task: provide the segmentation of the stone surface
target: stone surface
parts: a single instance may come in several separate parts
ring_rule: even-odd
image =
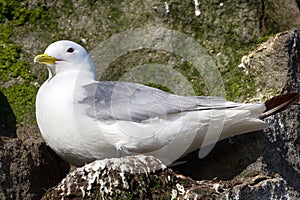
[[[55,187],[48,191],[42,199],[44,200],[49,199],[259,199],[288,199],[288,193],[285,181],[281,177],[272,178],[265,176],[259,175],[249,178],[240,178],[233,181],[208,180],[196,181],[182,175],[176,174],[172,170],[167,168],[153,157],[140,155],[136,156],[125,157],[118,159],[106,159],[93,162],[73,171]]]
[[[44,141],[39,137],[24,133],[17,138],[15,138],[0,136],[0,200],[21,199],[25,199],[29,200],[34,199],[40,199],[46,188],[53,186],[65,176],[69,169],[69,165],[57,156],[50,148],[46,146]]]
[[[160,161],[150,156],[138,155],[140,156],[136,156],[117,158],[107,159],[95,161],[73,171],[55,187],[51,189],[51,191],[47,192],[43,199],[57,199],[61,198],[66,199],[73,199],[88,198],[93,199],[104,198],[102,199],[114,198],[127,199],[125,198],[144,199],[147,197],[165,195],[159,191],[161,180],[166,187],[170,185],[167,177],[154,175],[156,171],[163,171],[167,168]]]
[[[250,73],[254,76],[255,84],[257,87],[256,92],[256,96],[248,100],[251,101],[263,101],[277,93],[279,93],[286,84],[287,82],[288,66],[290,61],[288,44],[292,43],[293,35],[293,31],[288,31],[277,34],[268,40],[261,45],[255,50],[248,55],[242,57],[239,67],[243,68],[243,69],[246,74],[250,74]]]
[[[300,186],[299,182],[300,178],[299,152],[300,148],[299,133],[299,109],[298,105],[292,105],[289,109],[265,119],[269,124],[268,128],[263,131],[242,135],[227,139],[218,143],[209,155],[203,159],[197,159],[197,152],[188,156],[188,162],[181,166],[173,167],[176,172],[180,172],[197,180],[207,179],[209,180],[215,178],[222,180],[234,180],[241,177],[252,177],[258,175],[274,177],[280,176],[285,182],[287,193],[290,199],[300,199]],[[255,52],[250,54],[249,67],[255,67],[257,59],[266,61],[270,61],[268,50],[272,47],[278,45],[278,52],[274,51],[272,55],[282,55],[275,58],[272,62],[286,63],[280,71],[286,68],[286,77],[283,77],[285,83],[281,81],[281,93],[292,92],[299,92],[300,42],[300,33],[297,29],[279,34],[262,45],[264,50]],[[261,75],[261,80],[263,80],[263,75]]]
[[[173,0],[164,2],[156,0],[136,1],[81,1],[23,1],[5,0],[0,5],[3,10],[0,14],[0,54],[0,73],[10,75],[0,80],[0,199],[39,199],[45,191],[61,180],[67,170],[64,163],[46,146],[36,131],[37,127],[34,123],[34,96],[40,84],[45,80],[48,71],[44,68],[35,66],[32,61],[35,55],[41,53],[50,43],[59,39],[71,39],[84,45],[90,52],[94,52],[99,43],[122,31],[149,26],[164,27],[187,34],[200,44],[211,55],[218,66],[226,87],[227,96],[230,100],[249,101],[264,99],[277,92],[298,91],[299,55],[299,32],[295,30],[285,32],[293,27],[300,28],[300,0],[285,0],[279,1],[267,0],[241,1],[231,0],[220,2],[219,0],[199,1],[200,16],[196,16],[194,1],[185,1]],[[169,195],[183,199],[185,195],[197,195],[207,199],[229,197],[233,199],[253,198],[300,199],[299,134],[299,115],[297,105],[289,110],[267,119],[270,125],[267,130],[235,137],[218,143],[210,154],[200,161],[197,157],[197,152],[187,157],[188,163],[173,168],[176,174],[169,169],[162,170],[140,178],[150,180],[154,177],[161,177],[158,181],[166,190],[150,189],[144,193],[147,197],[154,190],[156,195]],[[166,52],[140,51],[127,53],[115,60],[99,78],[107,80],[117,80],[133,67],[146,63],[160,63],[173,66],[190,82],[197,94],[206,94],[205,86],[201,81],[201,75],[179,57]],[[250,54],[247,53],[270,36],[278,32],[282,32],[269,40]],[[174,178],[168,186],[162,181],[167,174]],[[67,198],[81,198],[81,192]],[[177,174],[189,175],[193,180]],[[243,69],[236,67],[242,62]],[[242,56],[249,54],[241,60]]]

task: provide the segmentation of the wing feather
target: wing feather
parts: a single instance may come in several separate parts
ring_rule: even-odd
[[[84,86],[87,95],[79,103],[89,105],[88,114],[89,116],[104,120],[114,120],[137,121],[135,122],[146,120],[150,118],[161,117],[180,112],[197,111],[201,110],[216,109],[235,108],[243,104],[230,102],[220,97],[189,96],[181,96],[168,93],[158,89],[135,83],[127,82],[97,82]]]

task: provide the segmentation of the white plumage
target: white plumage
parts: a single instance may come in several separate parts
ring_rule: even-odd
[[[95,71],[92,60],[84,48],[73,42],[64,40],[53,43],[46,49],[45,53],[36,57],[35,62],[46,64],[49,70],[49,78],[43,84],[38,92],[36,102],[36,112],[37,120],[42,136],[50,147],[60,156],[67,161],[78,166],[99,159],[135,154],[151,154],[162,160],[165,164],[169,164],[189,152],[231,136],[239,134],[263,129],[267,124],[258,118],[266,109],[265,104],[245,104],[229,102],[217,97],[187,97],[170,94],[157,89],[134,83],[122,82],[99,82],[95,80]]]

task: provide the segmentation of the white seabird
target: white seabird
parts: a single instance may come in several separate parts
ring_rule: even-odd
[[[166,164],[170,164],[177,159],[192,151],[234,135],[260,130],[266,127],[266,123],[260,119],[283,109],[292,103],[298,100],[298,94],[291,94],[275,97],[265,103],[247,104],[230,102],[218,97],[188,96],[181,96],[172,94],[140,84],[127,82],[112,82],[108,81],[100,82],[96,81],[95,69],[92,59],[83,47],[71,41],[63,40],[49,45],[44,53],[35,57],[34,61],[46,65],[49,71],[49,78],[43,83],[38,92],[36,100],[36,115],[39,128],[43,137],[48,145],[61,157],[68,162],[77,166],[99,159],[138,154],[147,154],[154,155]],[[214,129],[219,131],[209,131]]]

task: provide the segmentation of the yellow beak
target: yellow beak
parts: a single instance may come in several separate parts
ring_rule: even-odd
[[[41,55],[37,55],[34,59],[34,62],[37,62],[43,64],[55,64],[55,60],[56,61],[60,60],[56,58],[48,55],[49,54],[39,54]]]

